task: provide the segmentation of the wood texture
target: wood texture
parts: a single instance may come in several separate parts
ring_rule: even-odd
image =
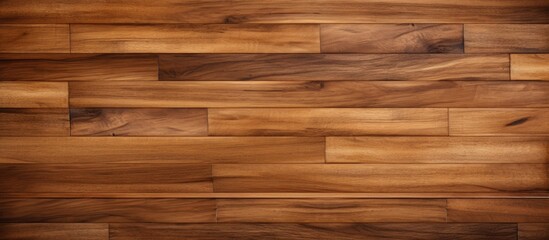
[[[442,82],[428,81],[411,81],[403,82],[381,81],[344,81],[332,82],[304,81],[286,82],[282,81],[248,82],[155,82],[151,81],[138,83],[126,81],[122,82],[70,82],[71,100],[71,107],[191,107],[195,108],[236,107],[549,107],[549,84],[537,81],[522,81],[518,82],[500,81],[446,81]]]
[[[463,25],[455,24],[452,25],[448,24],[325,24],[321,26],[321,52],[326,53],[463,53]]]
[[[548,239],[549,237],[549,223],[519,223],[518,226],[518,240],[541,240]]]
[[[464,28],[465,50],[466,53],[499,53],[503,52],[518,53],[526,53],[545,52],[549,51],[549,24],[466,24]]]
[[[213,165],[214,186],[215,192],[545,192],[549,192],[548,175],[549,165],[541,164],[389,164],[325,164],[321,165],[295,164],[267,164],[255,165],[233,164]]]
[[[331,163],[364,163],[368,164],[377,163],[491,163],[549,163],[549,138],[523,137],[401,137],[327,137],[326,142],[326,162]]]
[[[513,199],[448,199],[448,221],[451,222],[532,222],[549,222],[549,210],[547,207],[549,204],[549,199],[523,199],[519,200]]]
[[[509,80],[509,60],[507,54],[398,54],[206,54],[164,54],[159,56],[159,79],[165,80],[267,80],[294,81],[298,80],[309,81],[328,80],[332,81],[343,80]]]
[[[71,119],[71,135],[104,135],[109,136],[144,135],[181,136],[203,136],[207,135],[208,122],[207,109],[71,109],[70,113]]]
[[[0,240],[71,240],[75,239],[84,240],[109,240],[109,228],[108,224],[92,223],[84,223],[82,224],[76,223],[56,224],[48,223],[9,223],[5,224],[0,224]]]
[[[510,58],[511,62],[511,70],[510,75],[512,80],[549,80],[549,54],[511,54]]]
[[[0,81],[0,108],[68,108],[68,83],[39,82],[16,82]]]
[[[164,222],[168,223],[205,222],[215,222],[215,200],[205,199],[0,199],[0,222],[20,223],[18,222],[37,223],[107,223],[130,222]]]
[[[246,135],[294,135],[317,136],[344,135],[448,135],[447,114],[447,109],[409,108],[395,108],[357,109],[347,108],[343,109],[337,108],[309,109],[282,108],[262,109],[208,109],[209,135],[227,135],[231,136]]]
[[[319,27],[315,25],[84,25],[71,25],[71,52],[76,53],[145,53],[153,52],[160,53],[287,53],[318,53],[320,49]]]
[[[549,108],[540,108],[538,109],[449,109],[450,126],[449,130],[451,135],[476,135],[480,136],[485,135],[540,135],[549,136]]]
[[[0,163],[7,163],[110,163],[245,163],[324,163],[324,138],[292,137],[240,137],[236,138],[228,137],[115,137],[51,137],[47,138],[35,137],[8,137],[0,139]]]
[[[34,81],[98,81],[149,80],[158,80],[157,56],[153,55],[112,55],[74,54],[0,54],[0,79],[13,81],[17,80]]]
[[[0,136],[68,136],[70,133],[70,129],[69,114],[67,109],[0,109]]]
[[[69,30],[69,25],[65,24],[0,24],[0,53],[70,53]]]

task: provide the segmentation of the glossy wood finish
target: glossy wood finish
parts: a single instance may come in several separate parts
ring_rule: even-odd
[[[30,239],[39,240],[70,240],[74,239],[89,240],[109,240],[109,228],[108,224],[94,223],[62,223],[58,224],[54,223],[7,223],[3,224],[0,224],[0,240],[26,240]]]
[[[0,53],[70,53],[69,30],[69,25],[65,24],[0,24]]]
[[[509,199],[448,199],[448,222],[482,222],[486,221],[495,222],[549,222],[549,211],[546,206],[549,204],[549,199],[523,199],[519,200]]]
[[[539,52],[541,53],[549,51],[549,24],[469,24],[464,25],[465,53],[535,53]]]
[[[0,136],[66,136],[70,135],[70,129],[69,114],[67,109],[0,109]]]
[[[40,82],[18,82],[0,81],[0,108],[67,108],[69,100],[68,91],[68,83]]]
[[[549,223],[519,223],[518,226],[518,239],[521,240],[541,240],[549,238]]]
[[[545,80],[549,79],[549,54],[511,54],[511,80]]]

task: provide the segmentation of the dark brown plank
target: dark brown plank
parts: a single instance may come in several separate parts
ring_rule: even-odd
[[[463,25],[457,24],[323,24],[321,27],[321,52],[326,53],[463,53]]]
[[[465,50],[466,53],[500,53],[504,52],[515,53],[526,53],[545,52],[549,51],[549,24],[466,24],[464,28]]]
[[[518,240],[544,240],[549,239],[549,223],[519,223],[518,226]]]
[[[0,224],[0,240],[71,240],[75,239],[82,240],[109,240],[109,228],[108,224],[92,223],[63,223],[59,224],[45,223],[9,223],[5,224]]]
[[[329,80],[333,81],[342,80],[509,80],[509,60],[507,54],[495,54],[491,55],[475,54],[466,55],[460,54],[207,54],[162,54],[160,58],[159,79],[164,80],[259,80],[269,80],[292,81],[301,80],[308,81]]]
[[[0,199],[0,222],[21,223],[82,223],[86,222],[97,223],[138,222],[171,222],[175,223],[196,222],[215,222],[215,209],[216,205],[215,200],[207,199]]]
[[[220,164],[213,166],[214,188],[216,192],[472,192],[549,192],[548,175],[549,165],[541,164],[400,164],[325,164],[321,165],[311,164],[258,164],[254,165],[242,164]]]
[[[510,58],[511,62],[511,70],[510,75],[512,80],[549,80],[549,54],[511,54]]]
[[[0,192],[121,192],[132,192],[136,193],[147,192],[212,192],[211,166],[207,165],[172,164],[0,164],[0,173]]]
[[[368,81],[302,82],[267,81],[263,82],[160,82],[156,81],[138,82],[118,81],[120,82],[70,82],[71,107],[190,107],[194,108],[231,107],[549,107],[549,84],[538,81],[522,81],[518,82],[502,81],[407,81],[403,82],[385,81]]]
[[[157,56],[153,55],[102,55],[80,54],[0,54],[0,79],[13,81],[17,80],[46,81],[107,81],[140,80],[158,80]]]
[[[0,163],[7,163],[324,163],[324,138],[316,137],[50,137],[46,138],[40,137],[5,137],[0,139]]]
[[[67,108],[68,104],[68,84],[59,82],[58,83],[50,82],[16,82],[0,81],[0,108]]]
[[[500,239],[505,240],[516,240],[516,224],[460,224],[430,223],[300,223],[228,223],[206,224],[130,224],[110,224],[111,240],[144,240],[153,239],[164,240],[193,239],[241,239],[245,240],[260,239],[274,240],[279,239],[287,239],[304,240],[308,239],[329,240],[337,239],[342,240],[365,239],[404,239],[413,240],[446,239],[458,239],[467,240],[471,239],[486,240]]]
[[[549,199],[448,199],[448,221],[451,222],[549,222]]]
[[[70,53],[69,30],[69,25],[65,24],[0,24],[0,53]]]
[[[305,109],[285,108],[258,109],[254,108],[208,109],[208,130],[210,135],[230,136],[247,135],[251,136],[274,135],[320,136],[341,135],[448,135],[447,109],[439,108],[347,108],[310,108]]]
[[[0,109],[0,136],[68,136],[70,132],[69,114],[67,109]]]
[[[117,136],[132,135],[195,136],[203,136],[207,135],[208,122],[207,109],[70,109],[71,123],[71,135],[107,135]]]

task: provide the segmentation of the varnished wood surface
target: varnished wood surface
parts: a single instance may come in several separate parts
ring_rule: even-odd
[[[518,239],[521,240],[541,240],[549,238],[549,223],[519,223],[518,226]]]
[[[509,53],[541,53],[549,51],[549,24],[467,24],[464,27],[465,53],[496,53],[500,52]]]
[[[109,228],[108,224],[94,223],[62,223],[58,224],[54,223],[5,223],[0,225],[0,239],[3,240],[66,240],[78,239],[83,240],[109,240]]]
[[[0,108],[68,108],[68,83],[58,82],[60,83],[48,82],[18,82],[0,81]]]
[[[511,54],[511,70],[510,74],[512,80],[545,80],[549,79],[549,54]]]
[[[65,24],[0,24],[0,53],[70,53],[69,29],[69,25]]]
[[[0,136],[66,136],[70,135],[70,129],[69,114],[67,109],[9,109],[0,109]]]
[[[549,203],[549,199],[523,199],[519,200],[513,199],[476,199],[472,200],[464,199],[448,199],[448,222],[484,222],[488,221],[493,222],[549,222],[549,209],[546,208]]]

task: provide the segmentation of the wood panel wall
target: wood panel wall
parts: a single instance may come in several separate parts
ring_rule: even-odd
[[[158,0],[154,1],[0,0],[0,239],[84,239],[89,240],[180,239],[549,239],[549,21],[549,2],[545,0],[457,1],[431,0],[271,0]]]

